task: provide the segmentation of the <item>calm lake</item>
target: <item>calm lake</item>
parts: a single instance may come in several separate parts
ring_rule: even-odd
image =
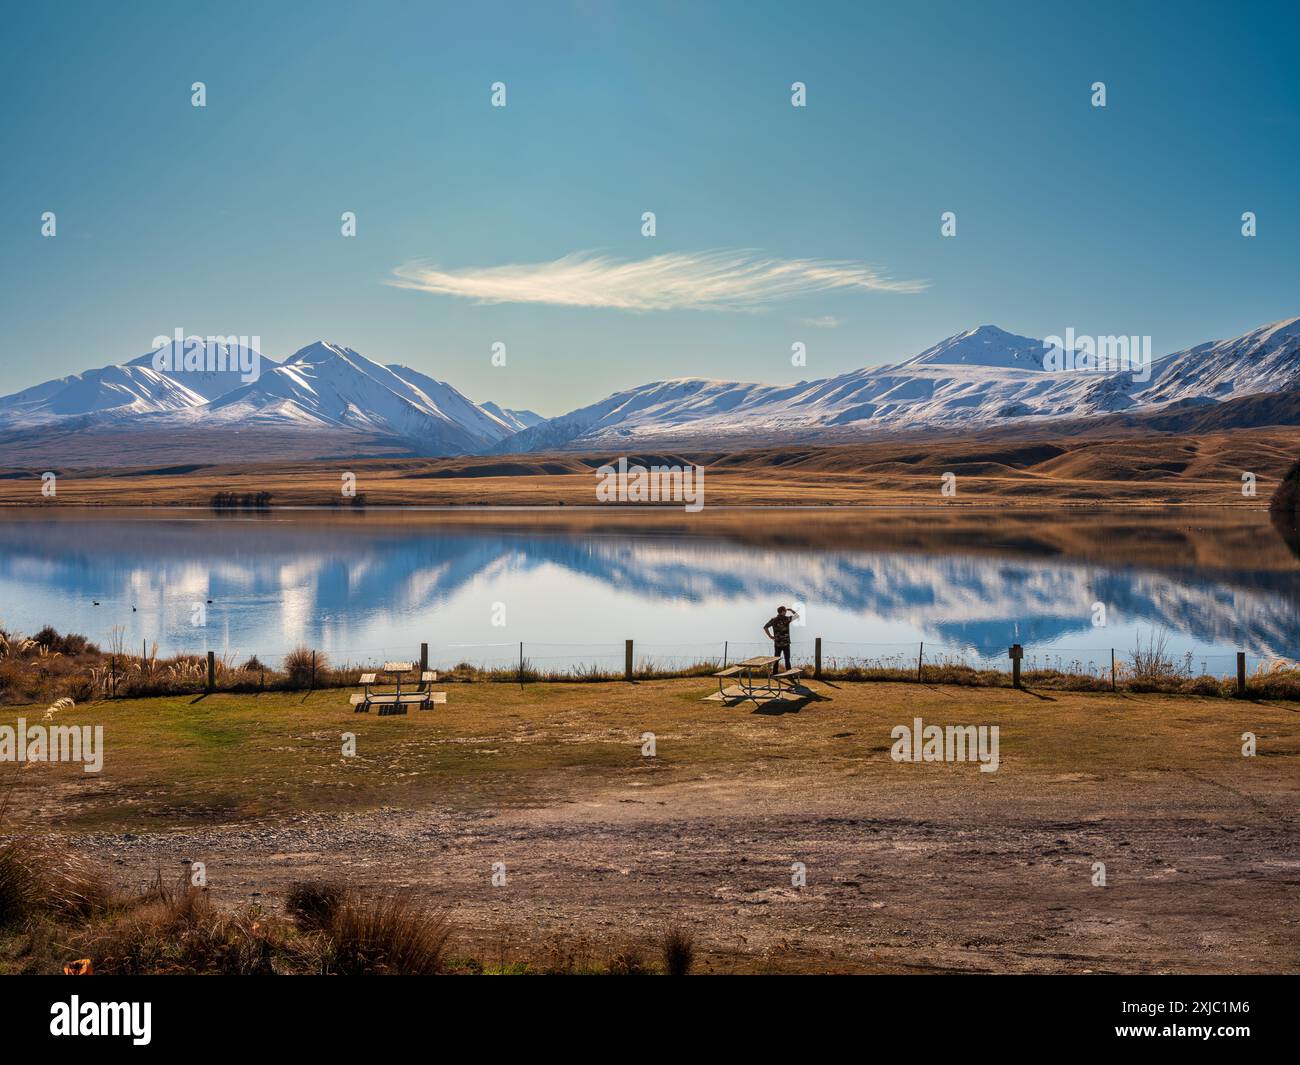
[[[823,637],[825,658],[914,663],[922,641],[927,662],[946,658],[1003,665],[1009,644],[1022,643],[1029,662],[1108,668],[1112,646],[1123,657],[1139,642],[1163,633],[1171,656],[1196,672],[1230,673],[1239,648],[1258,658],[1300,658],[1300,563],[1260,510],[838,510],[756,509],[702,512],[560,508],[552,511],[416,510],[357,513],[305,510],[230,514],[197,509],[86,509],[0,510],[0,627],[29,634],[48,624],[107,645],[116,626],[129,650],[156,641],[161,654],[211,649],[240,661],[253,654],[271,663],[299,643],[322,649],[337,663],[414,657],[425,640],[434,665],[514,663],[520,650],[540,669],[582,663],[620,669],[625,638],[635,639],[638,661],[672,664],[763,652],[762,626],[781,603],[799,608],[805,622],[793,629],[796,654],[811,654],[813,637]]]

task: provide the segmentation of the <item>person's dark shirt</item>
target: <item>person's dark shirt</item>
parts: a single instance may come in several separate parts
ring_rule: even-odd
[[[765,627],[770,628],[773,634],[774,643],[778,646],[783,646],[790,643],[790,626],[794,616],[788,613],[783,615],[778,614],[771,619]]]

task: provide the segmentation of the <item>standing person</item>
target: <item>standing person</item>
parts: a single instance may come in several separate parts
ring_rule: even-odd
[[[764,625],[764,633],[774,642],[774,655],[778,658],[784,657],[785,667],[788,671],[791,667],[791,657],[790,628],[791,622],[799,616],[793,611],[783,605],[777,607],[777,614]]]

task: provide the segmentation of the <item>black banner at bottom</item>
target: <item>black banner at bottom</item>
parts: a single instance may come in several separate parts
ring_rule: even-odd
[[[161,977],[72,979],[16,977],[0,982],[3,1050],[95,1051],[110,1044],[130,1052],[217,1050],[225,1047],[337,1052],[349,1045],[377,1048],[400,1038],[480,1037],[497,1051],[518,1044],[575,1048],[608,1045],[601,1037],[680,1038],[689,1024],[691,1047],[761,1038],[770,1046],[806,1050],[827,1038],[842,1040],[847,1032],[882,1033],[930,1048],[1016,1045],[1082,1049],[1129,1044],[1174,1046],[1181,1052],[1198,1045],[1217,1053],[1282,1047],[1294,1024],[1294,977],[891,976],[887,977],[703,977],[704,987],[658,978],[204,978]]]

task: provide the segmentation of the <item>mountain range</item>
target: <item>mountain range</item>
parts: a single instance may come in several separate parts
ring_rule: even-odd
[[[378,364],[348,347],[320,341],[302,348],[283,363],[259,354],[260,373],[248,382],[238,369],[157,370],[156,363],[181,365],[184,353],[171,344],[163,361],[152,351],[123,365],[108,366],[39,385],[0,399],[0,430],[23,432],[56,429],[75,422],[79,429],[113,427],[125,432],[238,428],[244,432],[298,430],[303,433],[327,431],[336,450],[340,430],[366,440],[391,440],[422,454],[455,455],[478,452],[543,420],[531,411],[508,410],[491,403],[477,404],[453,387],[404,366]],[[246,348],[210,342],[202,350],[202,365],[233,367],[253,365]]]
[[[0,446],[61,434],[91,432],[110,465],[114,439],[156,433],[200,440],[230,430],[252,439],[327,440],[330,453],[403,453],[426,456],[679,446],[731,447],[769,441],[840,442],[900,431],[963,433],[1009,424],[1086,426],[1110,417],[1180,420],[1222,410],[1234,424],[1279,424],[1269,418],[1292,417],[1297,407],[1288,394],[1300,389],[1300,317],[1152,359],[1147,368],[1105,371],[1047,369],[1045,342],[986,325],[960,333],[904,361],[786,385],[692,378],[657,381],[626,390],[553,418],[472,400],[452,386],[404,366],[376,362],[347,347],[321,340],[302,348],[282,363],[261,354],[259,375],[250,381],[236,369],[158,370],[158,352],[45,383],[0,399]],[[208,346],[206,364],[236,367],[250,355],[242,348]],[[1237,402],[1243,398],[1281,395],[1285,402]]]
[[[1127,371],[1053,371],[1044,368],[1045,343],[987,325],[953,336],[901,363],[867,368],[825,379],[780,386],[691,378],[656,382],[631,389],[528,428],[494,446],[501,453],[568,449],[591,450],[692,445],[714,447],[776,441],[841,442],[899,430],[970,432],[1013,422],[1028,425],[1216,404],[1250,395],[1287,392],[1300,387],[1300,317],[1266,325],[1234,339],[1204,344],[1150,361],[1149,375]]]

